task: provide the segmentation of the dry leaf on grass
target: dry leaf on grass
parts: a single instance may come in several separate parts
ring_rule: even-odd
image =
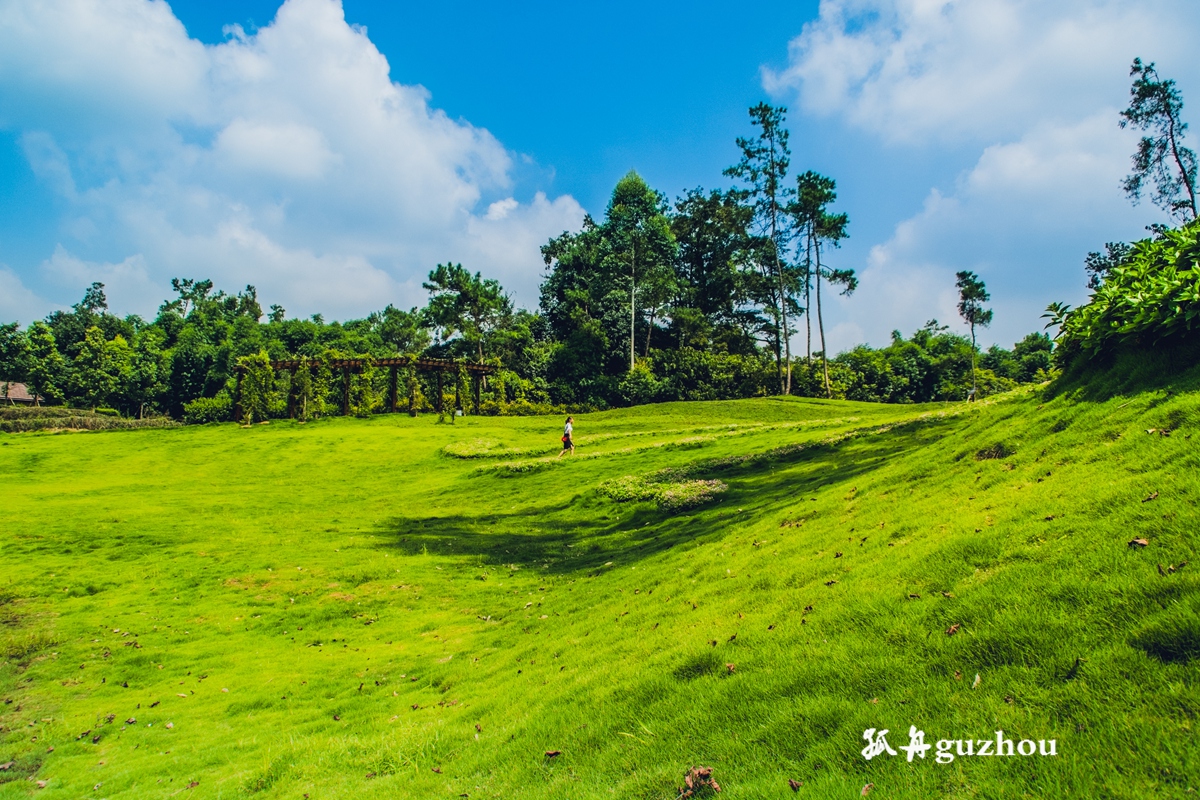
[[[788,784],[789,788],[791,788],[793,792],[798,792],[803,785],[803,781],[797,781],[793,779],[789,779]]]
[[[960,629],[960,624],[956,623],[950,626],[946,631],[946,635],[950,636],[956,634]]]
[[[704,796],[700,794],[706,788],[718,793],[721,791],[720,787],[712,777],[713,768],[707,767],[692,767],[685,775],[685,787],[680,789],[676,800],[684,800],[695,797]]]
[[[861,796],[866,796],[874,787],[874,783],[868,783],[862,788],[861,792]]]

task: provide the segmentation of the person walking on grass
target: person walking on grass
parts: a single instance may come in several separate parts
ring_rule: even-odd
[[[573,417],[568,416],[564,428],[564,432],[562,438],[563,447],[558,457],[560,457],[569,451],[573,456],[575,449],[573,441]]]

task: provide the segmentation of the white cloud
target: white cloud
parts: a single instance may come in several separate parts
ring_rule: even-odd
[[[48,283],[111,273],[110,302],[117,309],[152,313],[171,277],[211,277],[228,290],[255,283],[264,302],[282,302],[292,314],[358,315],[388,303],[422,303],[421,278],[436,263],[451,258],[502,279],[522,303],[534,303],[541,265],[537,244],[581,221],[584,212],[570,196],[522,203],[510,196],[512,156],[490,133],[432,107],[425,88],[392,83],[387,62],[361,29],[347,24],[338,0],[287,0],[272,23],[250,36],[234,27],[230,40],[212,47],[191,40],[162,0],[19,0],[0,4],[0,126],[20,131],[34,172],[65,201],[59,250],[38,268]]]
[[[856,318],[870,341],[885,342],[890,331],[898,328],[907,335],[932,317],[946,324],[959,325],[955,303],[954,272],[965,269],[977,272],[985,281],[993,297],[995,323],[983,339],[1007,345],[1041,326],[1039,315],[1048,303],[1064,299],[1076,304],[1086,296],[1082,254],[1111,240],[1144,235],[1117,187],[1134,140],[1129,133],[1116,128],[1114,109],[1107,109],[1074,125],[1041,125],[1015,142],[985,148],[975,165],[960,176],[951,194],[931,190],[920,213],[898,223],[890,239],[871,248],[861,279],[861,291],[851,299],[837,301],[841,312]],[[838,341],[839,348],[854,342]]]
[[[1194,69],[1193,50],[1200,21],[1191,0],[935,0],[821,0],[819,15],[789,45],[789,65],[781,71],[764,70],[764,84],[775,94],[797,93],[805,111],[843,117],[850,123],[895,142],[996,139],[1018,135],[1034,120],[1071,120],[1123,99],[1128,67],[1135,55],[1162,61],[1169,70]]]
[[[777,95],[796,98],[802,111],[866,133],[895,158],[907,153],[934,154],[942,161],[966,155],[959,177],[950,187],[930,187],[922,208],[895,225],[890,238],[859,252],[858,266],[862,287],[854,297],[831,302],[833,351],[865,339],[882,345],[893,328],[908,334],[932,317],[957,326],[953,273],[964,268],[980,273],[992,294],[996,321],[984,340],[1007,344],[1042,325],[1039,316],[1048,302],[1084,300],[1083,255],[1109,241],[1141,237],[1144,225],[1162,218],[1149,204],[1134,209],[1118,188],[1135,146],[1135,135],[1116,126],[1129,86],[1128,67],[1135,55],[1158,62],[1162,74],[1176,79],[1185,93],[1200,91],[1200,64],[1194,57],[1194,44],[1200,37],[1200,14],[1189,0],[821,0],[819,15],[790,42],[788,67],[763,73],[764,87]]]
[[[23,324],[28,324],[50,312],[52,308],[50,304],[30,290],[24,285],[19,276],[7,267],[0,265],[0,320],[7,322],[17,321]]]
[[[331,164],[339,160],[328,148],[322,134],[313,128],[295,124],[274,125],[252,122],[240,118],[234,120],[217,135],[214,148],[216,158],[234,169],[256,174],[297,179],[322,178]]]

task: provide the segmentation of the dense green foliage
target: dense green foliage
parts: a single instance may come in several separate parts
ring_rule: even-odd
[[[8,519],[0,545],[0,761],[0,797],[341,797],[673,800],[689,767],[712,766],[723,798],[844,797],[932,798],[1189,797],[1200,768],[1195,720],[1200,711],[1200,521],[1197,489],[1200,373],[1169,388],[1089,403],[1032,389],[949,408],[787,398],[646,406],[576,416],[577,455],[556,459],[561,419],[466,417],[452,426],[406,415],[78,434],[0,436],[0,479]],[[894,749],[908,742],[909,724],[926,731],[927,743],[965,738],[1056,739],[1056,757],[956,758],[953,764],[860,755],[866,728],[887,729]]]
[[[403,311],[391,305],[365,319],[326,323],[319,313],[308,319],[288,319],[284,308],[273,304],[265,318],[254,287],[229,295],[207,280],[173,279],[174,298],[163,303],[153,321],[109,314],[103,284],[91,285],[79,303],[21,331],[15,324],[0,325],[0,380],[25,381],[43,401],[84,408],[115,407],[128,416],[163,414],[192,423],[229,420],[234,412],[235,371],[245,370],[243,421],[256,421],[290,415],[308,419],[342,411],[347,387],[329,368],[330,359],[420,355],[488,363],[500,368],[481,393],[483,413],[533,413],[565,408],[599,409],[673,400],[699,400],[793,394],[902,402],[965,399],[973,352],[962,353],[964,339],[930,330],[877,351],[864,345],[834,358],[827,357],[822,309],[822,289],[851,294],[858,284],[854,271],[829,264],[830,253],[848,234],[849,217],[830,210],[837,197],[835,180],[809,170],[788,185],[790,159],[784,109],[760,103],[749,111],[756,136],[737,138],[742,160],[724,172],[741,184],[728,190],[690,190],[672,204],[633,171],[618,181],[602,220],[585,219],[580,230],[553,238],[541,248],[546,268],[537,311],[516,309],[500,283],[455,263],[437,264],[423,285],[431,294],[427,306]],[[350,381],[351,412],[363,416],[383,408],[390,372],[369,367]],[[981,378],[980,396],[1046,375],[1007,366],[1025,355],[996,349]],[[436,407],[434,376],[406,369],[402,391],[418,411]],[[307,358],[308,370],[271,375],[268,361]],[[453,380],[446,391],[468,407],[463,381]],[[803,316],[804,357],[791,345]]]
[[[1178,340],[1200,328],[1200,221],[1194,221],[1178,229],[1162,229],[1155,235],[1123,249],[1109,245],[1109,253],[1118,255],[1100,271],[1093,271],[1095,289],[1087,304],[1073,310],[1061,304],[1053,304],[1046,315],[1060,328],[1058,339],[1060,356],[1066,363],[1077,356],[1092,357],[1113,351],[1122,345],[1150,346],[1162,340]]]

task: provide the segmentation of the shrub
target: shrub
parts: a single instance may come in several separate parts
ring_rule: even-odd
[[[1178,229],[1162,231],[1159,236],[1136,242],[1121,262],[1109,270],[1102,285],[1093,293],[1088,303],[1073,310],[1061,304],[1052,305],[1045,316],[1060,327],[1057,355],[1060,364],[1068,363],[1078,356],[1089,358],[1115,350],[1121,343],[1134,342],[1144,345],[1200,329],[1200,223],[1198,219]]]
[[[214,422],[224,422],[232,419],[232,400],[226,392],[222,391],[212,398],[202,397],[185,404],[183,420],[185,424],[202,424]]]

